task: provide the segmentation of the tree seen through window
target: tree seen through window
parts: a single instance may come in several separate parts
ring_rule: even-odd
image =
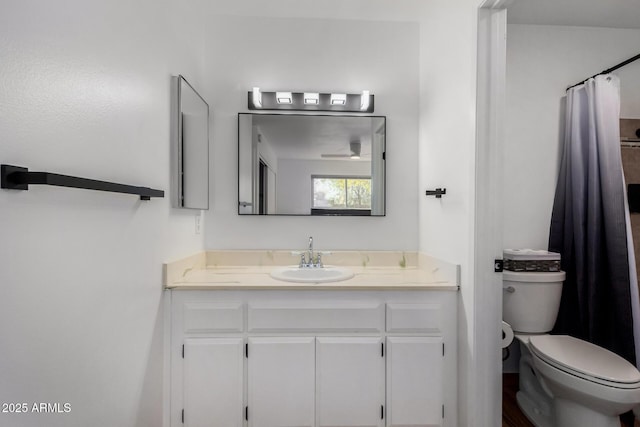
[[[371,209],[371,177],[312,177],[313,187],[313,208],[332,209]]]

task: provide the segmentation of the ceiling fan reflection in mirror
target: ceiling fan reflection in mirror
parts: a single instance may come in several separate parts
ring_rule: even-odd
[[[331,154],[321,154],[321,158],[348,158],[352,159],[357,160],[361,158],[361,141],[353,141],[349,143],[350,153],[346,154],[341,154],[337,153]]]

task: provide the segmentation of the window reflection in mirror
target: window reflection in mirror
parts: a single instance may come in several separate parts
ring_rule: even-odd
[[[239,154],[238,193],[239,215],[338,215],[385,216],[385,182],[386,118],[378,116],[356,116],[240,113],[238,117],[238,144]]]
[[[342,176],[338,177],[316,176],[312,176],[313,193],[312,214],[318,215],[339,212],[343,214],[362,215],[371,215],[371,176],[363,177]]]

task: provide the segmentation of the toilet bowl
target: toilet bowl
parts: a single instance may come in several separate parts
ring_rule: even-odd
[[[619,415],[630,410],[640,402],[640,372],[631,364],[621,357],[601,347],[566,335],[543,335],[530,337],[529,344],[535,371],[539,374],[543,388],[552,396],[555,415],[555,425],[559,426],[576,427],[581,426],[620,427]]]
[[[564,273],[517,273],[505,271],[502,275],[505,293],[503,301],[503,319],[512,326],[521,347],[520,372],[520,389],[517,394],[518,404],[530,421],[537,427],[620,427],[619,416],[640,404],[640,372],[630,363],[621,357],[599,346],[565,335],[547,335],[556,319]],[[542,310],[535,310],[536,306],[546,308]]]

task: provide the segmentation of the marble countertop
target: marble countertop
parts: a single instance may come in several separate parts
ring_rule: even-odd
[[[422,257],[415,253],[397,252],[344,252],[332,255],[331,262],[325,262],[327,266],[337,265],[349,268],[355,275],[350,279],[336,282],[320,283],[304,283],[280,281],[271,277],[270,273],[275,267],[291,264],[291,255],[272,251],[253,251],[249,252],[229,251],[210,251],[164,265],[164,285],[166,289],[183,290],[245,290],[249,289],[310,290],[380,290],[384,289],[401,290],[457,290],[459,273],[457,266],[444,265],[431,259]],[[250,265],[238,265],[248,260],[252,261]]]

